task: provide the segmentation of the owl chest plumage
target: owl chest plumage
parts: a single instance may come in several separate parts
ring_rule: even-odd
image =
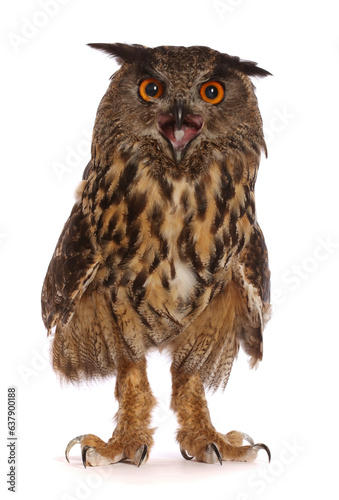
[[[165,176],[157,179],[152,172],[152,165],[145,161],[125,161],[118,157],[112,166],[88,178],[82,198],[83,210],[91,221],[95,243],[100,254],[101,265],[97,273],[93,286],[99,287],[109,293],[113,309],[123,329],[138,329],[142,327],[153,332],[153,343],[160,344],[169,336],[178,333],[203,311],[217,291],[226,284],[232,274],[232,263],[249,241],[254,217],[254,194],[241,182],[234,179],[232,168],[234,161],[211,162],[208,169],[195,179],[183,176],[176,179]]]

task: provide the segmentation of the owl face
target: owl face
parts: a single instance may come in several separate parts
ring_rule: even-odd
[[[264,76],[270,73],[250,62],[226,55],[205,47],[159,47],[152,49],[135,45],[131,46],[122,44],[89,44],[93,47],[100,49],[114,56],[122,66],[112,78],[112,82],[104,99],[105,105],[105,121],[120,119],[122,133],[146,144],[148,140],[160,150],[174,166],[192,161],[195,153],[203,148],[207,153],[209,144],[213,144],[213,149],[222,147],[241,133],[245,141],[260,131],[263,142],[261,120],[253,85],[248,76]]]

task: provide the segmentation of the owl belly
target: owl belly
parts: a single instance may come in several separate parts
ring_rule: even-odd
[[[126,345],[131,351],[131,356],[140,357],[148,348],[156,346],[162,346],[169,342],[182,332],[199,313],[202,309],[203,292],[197,302],[197,280],[194,272],[190,265],[177,260],[171,262],[166,258],[147,278],[143,284],[137,285],[140,274],[136,274],[130,267],[125,273],[130,279],[126,285],[123,278],[112,297],[111,305],[118,327]]]
[[[174,262],[175,273],[175,277],[171,280],[171,292],[172,298],[174,302],[179,301],[186,301],[190,299],[194,295],[194,291],[196,284],[196,277],[192,269],[186,264],[178,260]]]
[[[154,274],[149,277],[145,283],[146,291],[145,299],[151,310],[157,311],[161,316],[173,318],[177,324],[185,325],[184,319],[192,310],[196,292],[197,281],[193,270],[188,264],[176,259],[170,265],[164,262]]]

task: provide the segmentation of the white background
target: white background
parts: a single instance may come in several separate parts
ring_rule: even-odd
[[[24,0],[1,3],[1,189],[0,204],[1,320],[1,418],[0,422],[1,492],[6,492],[7,454],[7,386],[17,386],[17,498],[64,500],[133,497],[152,499],[168,496],[241,500],[301,498],[332,498],[337,490],[338,431],[337,370],[339,229],[338,224],[338,69],[339,39],[335,1],[203,0],[139,1]],[[40,314],[40,292],[44,276],[59,234],[73,204],[73,193],[89,158],[89,140],[97,106],[117,65],[112,60],[86,46],[90,42],[125,42],[149,45],[204,45],[257,62],[275,76],[255,81],[269,149],[269,158],[262,160],[256,191],[258,216],[270,253],[274,315],[265,332],[264,360],[257,371],[249,371],[245,355],[240,354],[224,394],[207,395],[214,424],[219,431],[242,430],[270,446],[273,460],[270,466],[263,451],[254,464],[207,465],[183,460],[174,438],[176,420],[168,408],[170,393],[169,360],[154,354],[149,359],[149,377],[159,404],[154,416],[156,444],[147,464],[139,469],[125,463],[103,468],[83,469],[78,448],[73,449],[69,466],[62,455],[68,441],[79,434],[94,433],[107,440],[113,431],[112,418],[117,410],[113,380],[81,387],[61,386],[48,364],[48,342]],[[60,164],[66,169],[60,176]]]

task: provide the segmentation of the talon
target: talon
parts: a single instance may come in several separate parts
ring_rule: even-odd
[[[69,459],[69,453],[75,444],[81,444],[82,440],[86,437],[87,437],[87,433],[86,435],[82,435],[78,436],[70,441],[67,446],[65,450],[65,456],[68,463],[70,462]]]
[[[222,464],[222,459],[218,448],[215,443],[212,443],[207,447],[206,452],[209,454],[215,454],[221,466]],[[208,462],[211,463],[215,463],[215,460],[211,461],[213,462]]]
[[[137,466],[140,467],[142,464],[146,456],[148,451],[148,447],[147,445],[143,445],[143,448],[139,462]],[[139,450],[141,449],[140,447]]]
[[[86,467],[86,457],[88,449],[92,447],[88,446],[84,446],[82,449],[82,460],[84,467],[85,469]]]
[[[193,456],[189,456],[187,453],[185,449],[181,448],[180,447],[180,451],[184,459],[189,460],[191,460],[195,457]]]
[[[218,448],[213,442],[211,445],[212,449],[216,455],[219,461],[220,465],[222,465],[222,459]]]
[[[254,440],[247,434],[242,432],[241,435],[242,433],[243,440],[247,441],[251,446],[255,445]]]
[[[271,460],[271,454],[270,449],[266,445],[262,443],[257,443],[259,444],[252,445],[252,449],[253,448],[257,451],[261,450],[259,449],[264,449],[267,453],[268,454],[269,464]]]

